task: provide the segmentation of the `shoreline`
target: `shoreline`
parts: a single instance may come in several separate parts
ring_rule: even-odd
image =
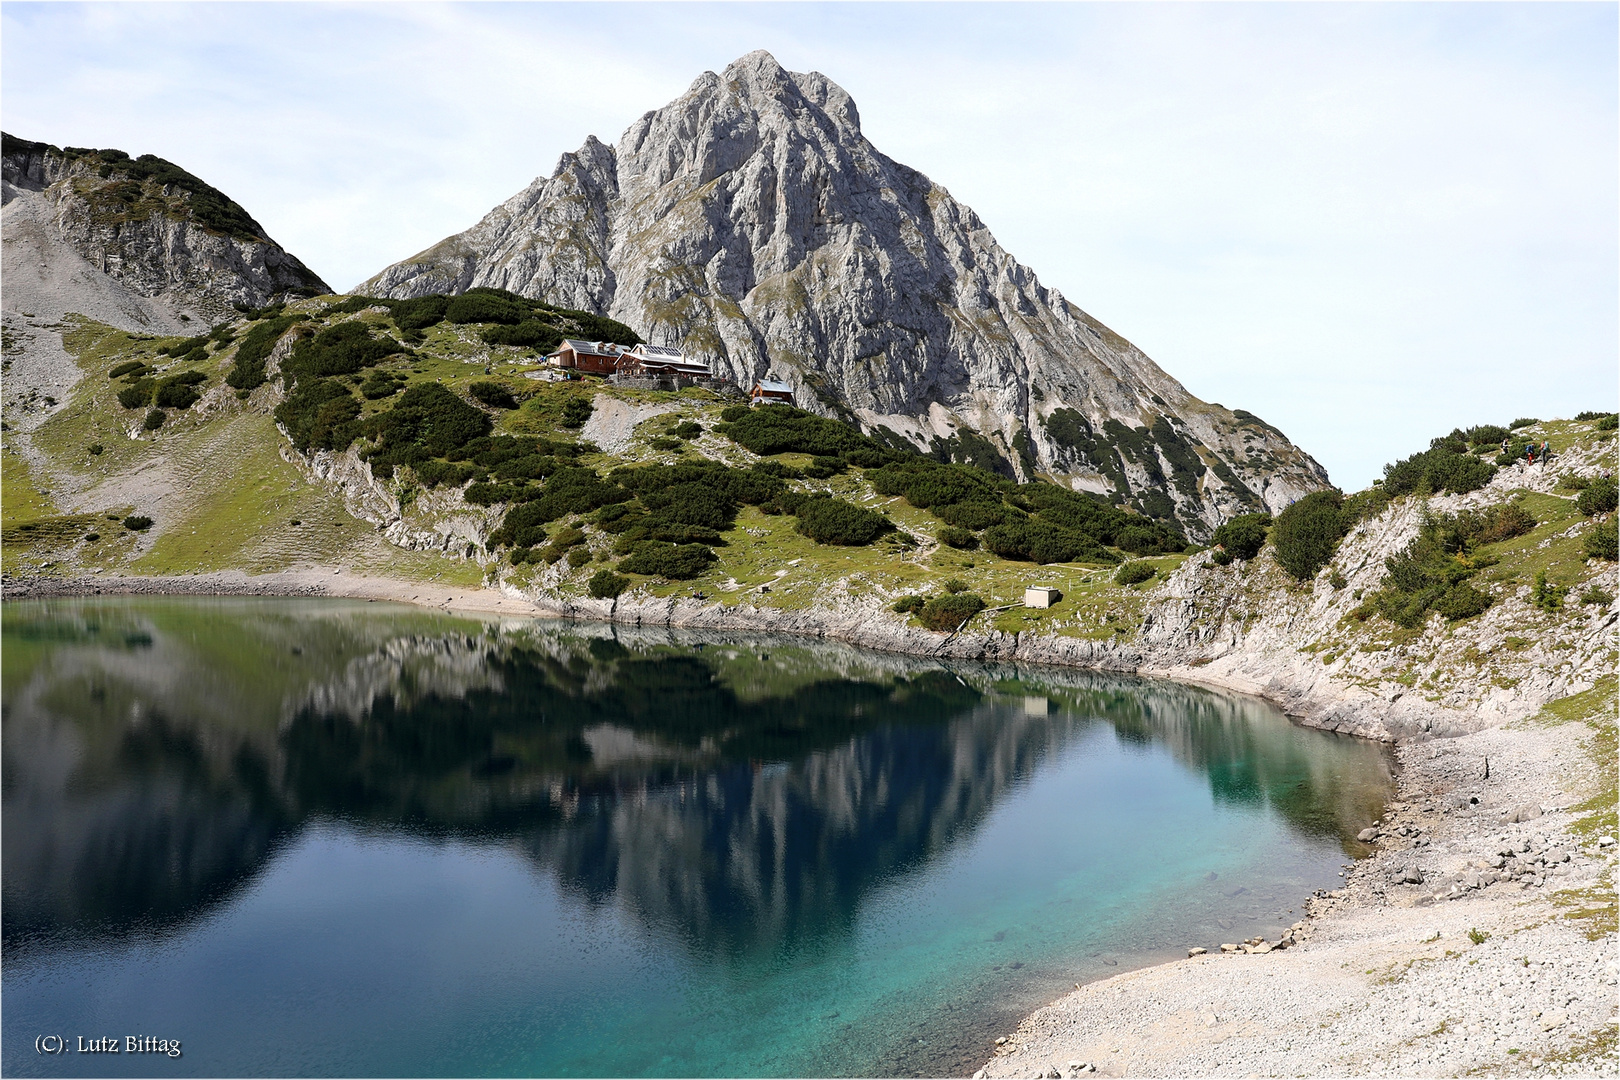
[[[546,601],[488,588],[463,588],[311,569],[250,576],[239,571],[170,577],[28,578],[0,582],[0,596],[7,600],[104,595],[309,597],[400,602],[444,611],[594,621],[646,627],[738,630],[823,638],[892,653],[939,658],[1053,664],[1196,684],[1263,698],[1295,722],[1394,744],[1399,794],[1380,820],[1374,855],[1351,864],[1342,889],[1320,891],[1304,901],[1306,916],[1278,942],[1158,963],[1088,982],[1028,1015],[1014,1032],[984,1050],[983,1076],[1543,1073],[1559,1072],[1560,1055],[1586,1038],[1613,1070],[1614,931],[1590,940],[1551,896],[1558,891],[1613,890],[1616,847],[1570,834],[1591,771],[1581,723],[1535,728],[1521,722],[1458,733],[1420,729],[1403,733],[1368,712],[1382,701],[1366,695],[1304,717],[1287,707],[1311,697],[1281,678],[1267,680],[1165,662],[1143,649],[992,633],[950,638],[877,622],[870,609],[778,611],[680,600]],[[1547,971],[1538,982],[1562,1000],[1498,1021],[1488,1034],[1469,1014],[1488,1010],[1493,987],[1554,966],[1521,957],[1556,956],[1558,971]],[[1529,868],[1509,878],[1492,865],[1505,847],[1528,847],[1507,866]],[[1438,982],[1453,987],[1415,996],[1410,988]],[[1575,1075],[1587,1075],[1581,1060],[1570,1063]]]
[[[334,568],[312,567],[261,575],[236,571],[160,576],[61,577],[39,576],[0,579],[0,601],[99,595],[313,597],[391,601],[444,610],[598,622],[636,627],[775,633],[829,640],[876,651],[939,659],[1029,663],[1165,679],[1262,698],[1300,725],[1388,743],[1449,736],[1477,729],[1448,710],[1405,701],[1397,705],[1350,687],[1315,682],[1303,686],[1286,671],[1262,672],[1268,679],[1200,660],[1177,663],[1180,650],[1048,635],[971,631],[947,636],[896,622],[885,606],[851,602],[794,611],[681,597],[601,600],[531,596],[485,586],[470,588],[348,573]],[[1222,659],[1253,660],[1241,652]],[[1384,706],[1378,716],[1369,711],[1375,704]]]

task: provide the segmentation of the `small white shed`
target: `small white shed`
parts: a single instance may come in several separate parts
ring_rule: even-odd
[[[1055,587],[1049,586],[1028,586],[1025,591],[1023,604],[1027,608],[1049,608],[1062,599],[1062,592]]]

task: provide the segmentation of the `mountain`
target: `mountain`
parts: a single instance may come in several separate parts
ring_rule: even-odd
[[[73,311],[128,330],[174,331],[193,318],[209,323],[231,314],[232,305],[259,307],[273,300],[331,292],[321,279],[269,237],[263,227],[227,196],[178,166],[149,154],[135,159],[117,149],[58,148],[4,134],[0,197],[3,203],[5,310],[51,319]]]
[[[981,463],[1025,479],[1040,473],[1078,489],[1103,493],[1152,517],[1177,520],[1195,537],[1236,513],[1282,506],[1329,483],[1324,469],[1272,426],[1247,412],[1200,401],[1129,342],[1074,305],[1001,248],[979,217],[929,178],[883,155],[863,136],[855,101],[824,75],[786,72],[768,53],[756,50],[717,74],[707,71],[677,100],[636,120],[612,148],[594,137],[473,227],[373,276],[355,292],[397,299],[489,286],[614,317],[659,344],[675,344],[745,385],[770,373],[795,385],[803,405],[955,460]]]

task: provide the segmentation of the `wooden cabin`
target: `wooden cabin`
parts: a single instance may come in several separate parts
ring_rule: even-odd
[[[785,381],[766,379],[756,383],[750,395],[752,405],[779,403],[793,405],[795,401],[792,387]]]
[[[619,372],[628,350],[616,344],[565,339],[557,351],[547,356],[546,361],[553,366],[591,374],[610,375]]]
[[[673,347],[641,344],[626,352],[618,370],[621,375],[650,377],[667,376],[688,380],[711,379],[712,374],[707,364],[685,358],[681,350]]]

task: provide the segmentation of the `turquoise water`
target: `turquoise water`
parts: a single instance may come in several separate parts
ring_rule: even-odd
[[[934,662],[793,640],[465,618],[383,605],[317,601],[89,600],[5,605],[3,616],[4,1070],[11,1075],[944,1075],[971,1072],[1018,1018],[1081,981],[1286,926],[1309,891],[1333,884],[1393,787],[1381,747],[1293,726],[1262,702],[1176,685],[1050,669]],[[183,1056],[78,1053],[78,1037],[179,1039]],[[38,1054],[40,1035],[64,1036],[69,1053]]]

